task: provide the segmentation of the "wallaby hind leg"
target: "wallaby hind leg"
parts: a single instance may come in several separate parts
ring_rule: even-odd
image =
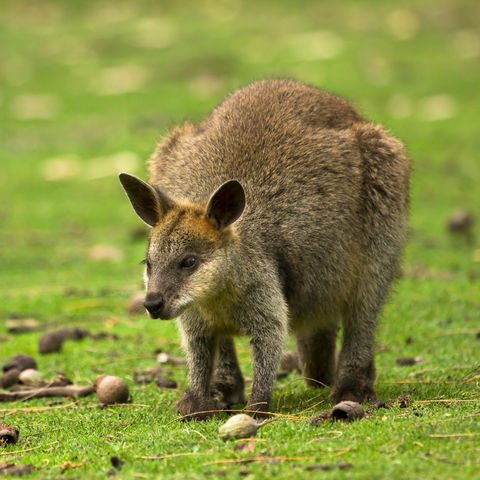
[[[308,385],[320,387],[326,385],[330,385],[334,384],[336,366],[335,365],[335,350],[338,327],[335,325],[322,329],[316,329],[297,334],[296,342],[299,354],[302,371]]]
[[[342,347],[339,357],[335,387],[331,395],[335,403],[346,400],[356,401],[360,403],[366,401],[375,401],[377,397],[374,388],[375,375],[374,356],[374,336],[377,319],[382,302],[378,301],[376,306],[372,307],[369,303],[360,301],[348,308],[344,315],[343,324],[343,338]]]
[[[352,400],[359,402],[377,399],[374,387],[375,376],[374,355],[374,336],[377,319],[392,282],[396,275],[406,234],[406,222],[408,203],[408,191],[409,163],[402,144],[390,135],[381,127],[366,123],[358,123],[354,128],[362,157],[364,190],[363,195],[364,250],[363,267],[358,276],[356,289],[348,299],[343,314],[343,343],[337,371],[337,380],[332,396],[335,401]]]
[[[225,407],[244,402],[245,398],[244,391],[244,383],[243,376],[238,363],[233,339],[229,337],[223,337],[219,339],[218,348],[218,356],[211,388],[213,396],[218,400],[219,404]]]

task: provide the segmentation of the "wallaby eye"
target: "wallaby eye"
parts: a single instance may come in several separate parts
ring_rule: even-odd
[[[141,264],[145,264],[148,271],[152,270],[151,269],[151,265],[150,262],[146,259],[143,260],[139,263]]]
[[[180,263],[180,267],[182,270],[186,270],[193,269],[197,264],[197,258],[194,256],[186,256]]]

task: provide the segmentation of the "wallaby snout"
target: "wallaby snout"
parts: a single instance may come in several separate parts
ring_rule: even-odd
[[[163,295],[159,293],[149,293],[146,297],[144,305],[147,310],[152,318],[161,318],[162,313],[164,309],[165,304]]]

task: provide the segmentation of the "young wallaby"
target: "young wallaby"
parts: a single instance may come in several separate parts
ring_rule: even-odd
[[[378,316],[399,265],[407,227],[409,164],[403,145],[381,126],[366,122],[346,100],[316,88],[288,80],[267,80],[243,87],[228,97],[198,126],[186,122],[159,145],[150,163],[150,184],[130,174],[120,173],[120,180],[138,216],[152,227],[146,260],[146,307],[152,318],[177,319],[182,335],[190,372],[190,387],[176,405],[179,412],[197,419],[209,418],[213,410],[244,401],[244,382],[236,357],[232,336],[245,335],[251,339],[253,359],[253,385],[246,411],[268,412],[276,371],[288,332],[295,333],[303,371],[308,385],[333,385],[333,401],[352,400],[359,402],[375,399],[374,336]],[[343,342],[336,366],[335,344],[340,319],[343,326]]]

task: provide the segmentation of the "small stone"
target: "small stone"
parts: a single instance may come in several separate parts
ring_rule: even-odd
[[[37,369],[37,364],[35,360],[32,356],[24,354],[19,354],[14,356],[10,361],[3,365],[2,369],[4,373],[13,368],[15,368],[21,372],[22,371],[29,368]]]
[[[129,389],[125,382],[119,377],[107,375],[100,375],[94,383],[94,387],[97,393],[100,404],[111,405],[117,403],[126,403],[129,399]]]
[[[17,443],[19,435],[19,430],[12,426],[5,424],[0,424],[0,446],[4,446],[7,444],[13,444]]]
[[[237,414],[232,417],[223,425],[219,429],[219,435],[222,440],[238,439],[243,438],[247,438],[256,435],[257,431],[260,426],[253,418],[248,415],[244,414]]]

